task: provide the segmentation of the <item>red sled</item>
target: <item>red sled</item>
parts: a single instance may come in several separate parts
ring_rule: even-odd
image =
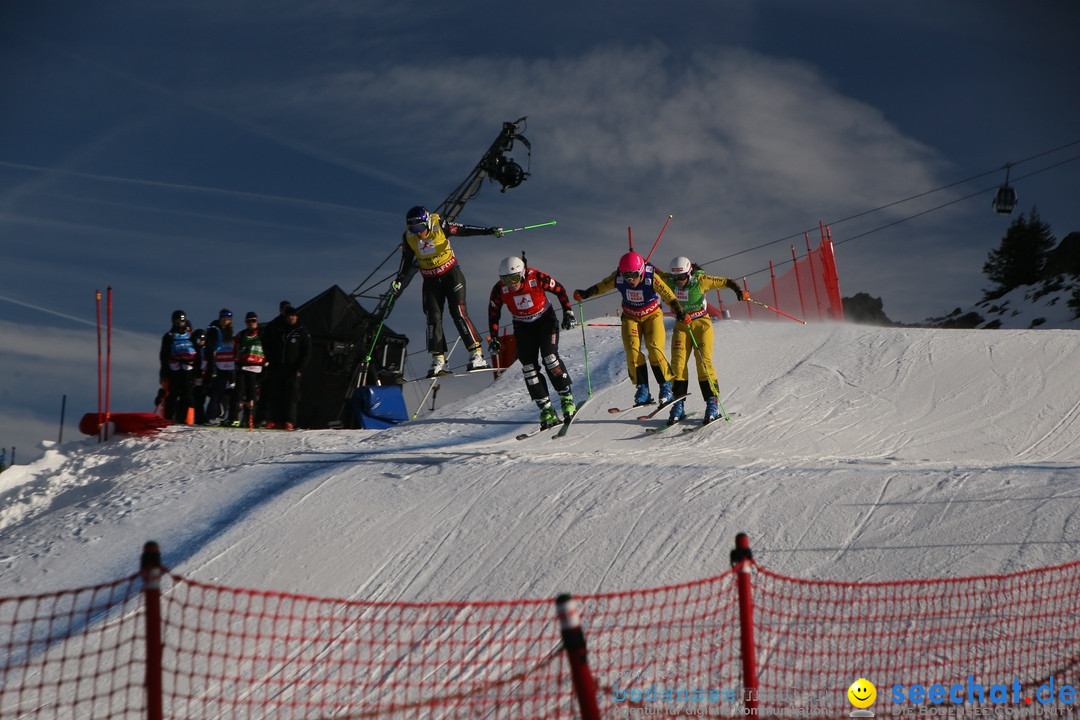
[[[142,412],[140,413],[113,413],[109,414],[110,434],[147,435],[156,433],[162,428],[174,423],[156,414]],[[86,413],[79,422],[79,431],[90,436],[98,436],[105,416],[97,413]]]

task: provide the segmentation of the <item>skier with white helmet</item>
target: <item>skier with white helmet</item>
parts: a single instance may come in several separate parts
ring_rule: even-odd
[[[713,331],[705,294],[708,290],[727,288],[735,292],[740,301],[749,300],[749,295],[735,281],[724,277],[708,275],[683,255],[670,260],[670,272],[660,274],[671,286],[683,312],[676,314],[676,323],[673,330],[671,360],[674,377],[673,395],[680,398],[687,394],[689,379],[688,365],[690,353],[694,353],[699,386],[706,401],[706,412],[702,424],[708,424],[719,417],[716,374],[712,359]],[[675,401],[670,412],[668,424],[673,425],[685,416],[683,398]]]
[[[621,330],[629,377],[636,386],[634,401],[637,406],[653,402],[648,383],[649,366],[659,386],[659,403],[662,408],[674,399],[672,388],[673,373],[665,354],[666,336],[660,299],[666,301],[679,317],[682,313],[671,289],[655,271],[655,267],[639,254],[631,250],[620,258],[618,269],[599,282],[583,290],[574,290],[573,297],[577,301],[618,289],[622,296]],[[649,360],[641,349],[643,342]]]
[[[541,363],[560,399],[564,420],[568,420],[577,412],[571,389],[571,379],[559,354],[558,343],[560,325],[556,319],[554,307],[547,297],[547,293],[555,294],[562,308],[561,329],[570,330],[574,325],[573,312],[565,289],[556,279],[534,268],[527,268],[522,258],[512,256],[502,259],[499,268],[499,282],[494,285],[490,294],[488,316],[491,335],[489,349],[494,356],[502,349],[498,331],[501,315],[501,308],[505,305],[511,313],[517,353],[529,394],[540,409],[541,428],[546,429],[559,423],[559,418],[550,401],[548,385],[540,369]]]
[[[427,323],[426,337],[427,349],[432,356],[432,365],[427,377],[433,377],[447,373],[445,356],[447,346],[442,324],[443,307],[449,304],[449,312],[470,356],[468,371],[489,367],[482,353],[481,339],[468,315],[466,307],[466,280],[449,242],[449,237],[485,235],[502,236],[502,229],[498,227],[481,227],[450,222],[421,206],[415,206],[406,213],[406,231],[403,235],[401,263],[391,290],[399,295],[418,269],[423,277],[422,301]]]

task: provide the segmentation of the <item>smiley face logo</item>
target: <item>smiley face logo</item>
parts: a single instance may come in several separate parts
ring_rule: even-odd
[[[876,698],[876,689],[874,685],[864,678],[860,678],[851,685],[847,692],[848,699],[854,707],[861,709],[867,708],[875,702]]]

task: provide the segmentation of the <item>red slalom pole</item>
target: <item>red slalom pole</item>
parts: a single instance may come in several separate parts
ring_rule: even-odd
[[[110,420],[111,376],[111,337],[112,315],[112,289],[109,285],[107,288],[107,321],[106,326],[107,330],[106,353],[105,392],[105,413],[104,436],[107,441],[109,436],[108,428]]]
[[[628,233],[629,251],[633,253],[634,247],[633,249],[632,232],[632,228],[628,226]]]
[[[669,223],[673,216],[673,214],[669,214],[667,219],[664,224],[661,230],[648,255],[645,259],[647,263],[648,262],[656,248]]]
[[[800,323],[806,325],[805,321],[786,313],[754,299],[750,298],[749,301],[755,304]]]
[[[96,306],[97,346],[98,351],[97,358],[98,394],[98,431],[99,443],[102,439],[103,415],[102,386],[102,356],[101,333],[101,294],[100,290],[95,290]]]

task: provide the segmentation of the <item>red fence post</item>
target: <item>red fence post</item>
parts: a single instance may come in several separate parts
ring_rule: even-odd
[[[800,314],[805,319],[806,315],[805,299],[804,297],[801,279],[799,275],[799,269],[796,249],[794,245],[791,245],[791,249],[793,264],[793,270],[795,274],[796,285],[799,298],[800,308]]]
[[[811,286],[818,312],[818,319],[821,320],[827,319],[822,307],[822,302],[817,280],[817,274],[814,269],[814,257],[807,232],[804,234],[807,250],[807,259],[811,277]]]
[[[841,292],[839,286],[833,243],[831,239],[831,229],[826,227],[826,237],[822,242],[821,249],[825,284],[829,298],[832,318],[839,321],[844,320],[844,315]]]
[[[106,353],[105,388],[104,438],[108,441],[109,437],[111,383],[111,341],[112,319],[112,290],[111,285],[107,287],[107,317],[106,326],[107,330]]]
[[[162,659],[160,581],[162,571],[159,545],[155,542],[147,542],[144,546],[140,564],[143,584],[146,624],[145,628],[147,645],[146,650],[146,698],[147,720],[163,720],[162,685]]]
[[[780,306],[779,298],[776,283],[776,279],[774,265],[772,260],[769,260],[769,266],[771,287],[773,292],[773,305],[779,308]]]
[[[101,442],[103,438],[103,396],[102,373],[102,355],[101,322],[101,294],[100,290],[95,290],[97,329],[97,346],[98,358],[97,362],[98,382],[98,425],[97,429],[98,441]]]
[[[573,685],[579,704],[583,720],[600,720],[600,713],[597,701],[595,682],[587,662],[587,651],[585,639],[581,626],[580,612],[576,601],[568,594],[561,594],[555,599],[563,643],[570,666]]]
[[[759,696],[756,663],[756,649],[754,635],[752,584],[751,570],[753,563],[748,537],[744,532],[736,535],[736,546],[731,553],[731,565],[738,570],[737,583],[739,606],[740,630],[740,646],[742,662],[744,707],[748,716],[756,716]]]

